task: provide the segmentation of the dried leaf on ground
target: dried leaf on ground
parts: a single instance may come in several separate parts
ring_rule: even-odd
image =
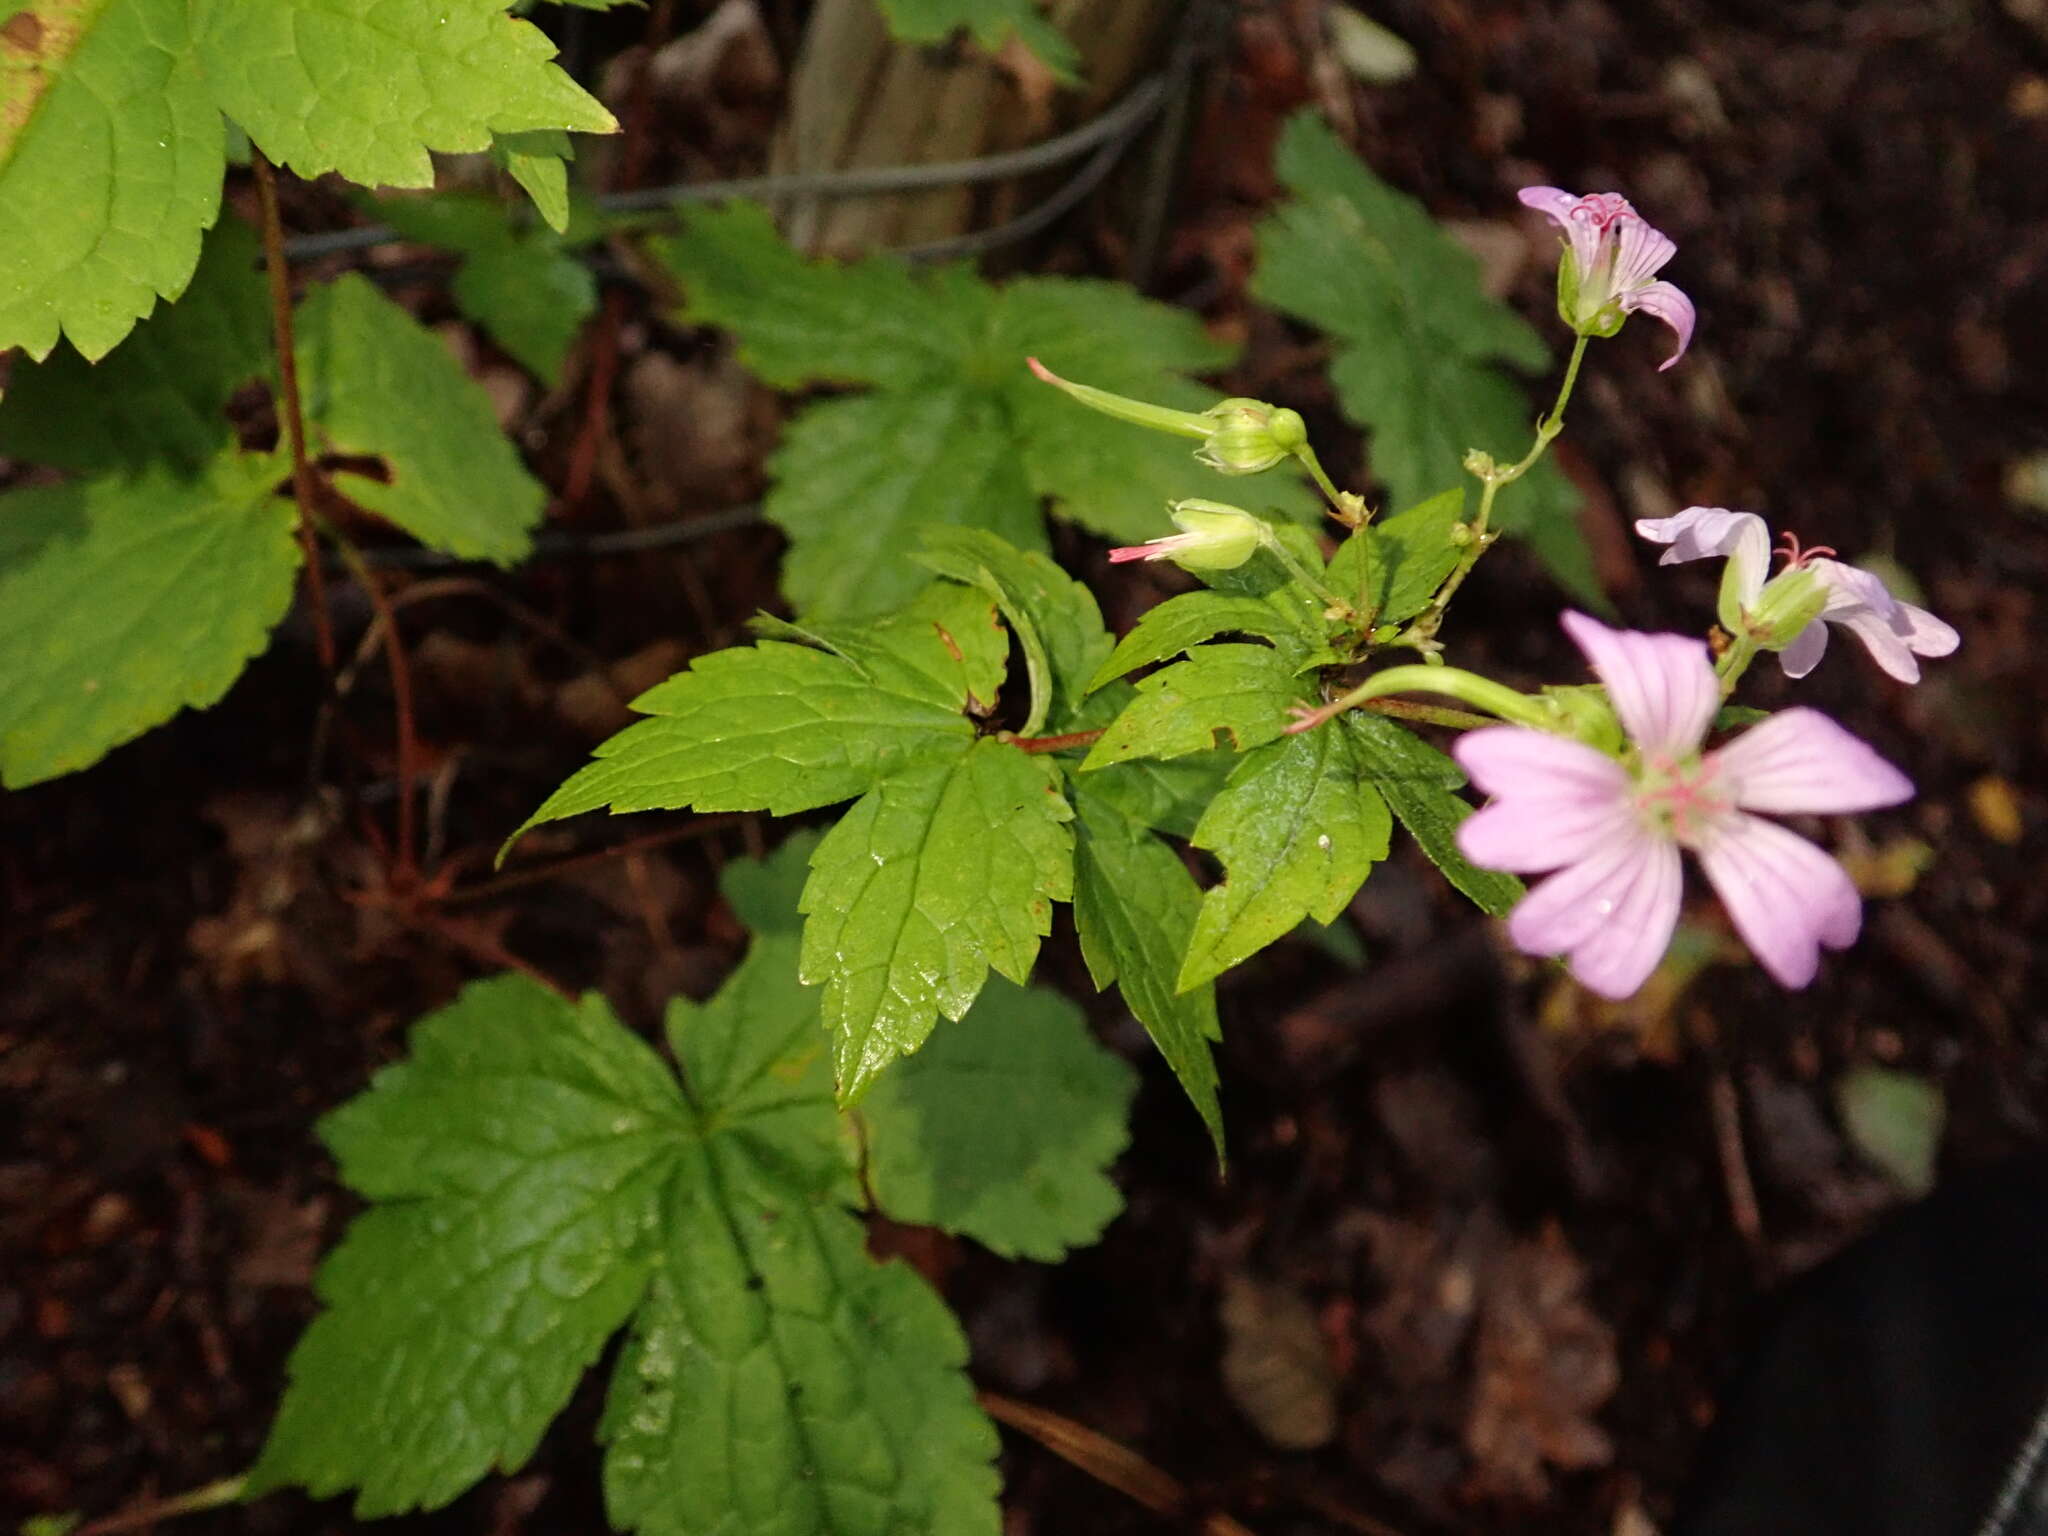
[[[1326,1340],[1312,1306],[1295,1289],[1235,1271],[1225,1275],[1219,1311],[1226,1342],[1219,1368],[1231,1400],[1267,1441],[1283,1450],[1310,1450],[1328,1444],[1337,1431],[1336,1374]]]

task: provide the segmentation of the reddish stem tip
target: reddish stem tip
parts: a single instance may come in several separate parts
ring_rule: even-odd
[[[1035,377],[1043,382],[1055,384],[1060,382],[1057,376],[1044,366],[1036,357],[1032,356],[1026,359],[1028,367]]]

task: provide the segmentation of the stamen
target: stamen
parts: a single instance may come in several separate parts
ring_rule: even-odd
[[[1785,557],[1788,570],[1803,568],[1816,558],[1837,556],[1835,547],[1823,545],[1801,546],[1796,534],[1788,530],[1781,535],[1785,547],[1774,549],[1773,553]]]

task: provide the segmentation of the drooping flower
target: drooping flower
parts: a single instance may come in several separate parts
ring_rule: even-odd
[[[1459,847],[1476,865],[1521,873],[1548,873],[1509,914],[1509,935],[1527,953],[1564,956],[1582,984],[1608,998],[1628,997],[1649,977],[1668,945],[1681,908],[1681,848],[1693,851],[1744,940],[1780,984],[1802,988],[1815,977],[1820,947],[1846,948],[1860,932],[1861,902],[1851,879],[1833,858],[1800,836],[1756,814],[1842,814],[1897,804],[1912,796],[1911,781],[1829,718],[1808,708],[1783,710],[1712,752],[1700,750],[1721,698],[1706,646],[1686,636],[1615,631],[1582,614],[1567,613],[1562,623],[1603,684],[1630,743],[1619,760],[1583,743],[1524,726],[1490,727],[1467,733],[1453,750],[1475,785],[1493,799],[1459,827]]]
[[[1955,629],[1924,609],[1896,598],[1877,576],[1828,557],[1835,552],[1822,545],[1803,550],[1791,535],[1786,535],[1786,570],[1769,577],[1771,545],[1768,527],[1756,513],[1692,506],[1669,518],[1638,520],[1635,530],[1649,541],[1668,545],[1661,565],[1724,556],[1729,562],[1722,581],[1720,617],[1724,627],[1778,653],[1783,671],[1793,678],[1804,677],[1818,664],[1827,646],[1827,624],[1841,625],[1859,638],[1882,669],[1902,683],[1919,682],[1919,657],[1941,657],[1955,652],[1960,640]]]
[[[1246,563],[1271,536],[1266,523],[1246,511],[1220,503],[1191,498],[1170,504],[1170,518],[1181,531],[1137,546],[1113,548],[1108,555],[1113,563],[1169,559],[1189,570],[1229,570]]]
[[[1518,200],[1550,218],[1563,232],[1567,243],[1559,274],[1559,311],[1566,324],[1581,335],[1614,336],[1630,312],[1645,311],[1671,328],[1677,339],[1677,348],[1659,369],[1669,369],[1687,351],[1697,316],[1691,299],[1673,284],[1655,277],[1675,253],[1676,244],[1641,218],[1626,198],[1614,193],[1576,195],[1551,186],[1522,188]]]

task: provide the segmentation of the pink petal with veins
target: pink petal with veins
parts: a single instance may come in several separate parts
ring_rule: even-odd
[[[1532,954],[1568,954],[1574,974],[1587,986],[1611,998],[1627,997],[1648,977],[1669,942],[1678,914],[1681,875],[1677,848],[1638,825],[1611,837],[1595,852],[1536,885],[1508,917],[1509,934],[1518,947]]]
[[[1716,784],[1743,810],[1790,814],[1849,814],[1902,803],[1914,794],[1913,783],[1863,742],[1825,715],[1804,707],[1777,713],[1710,755]]]
[[[1813,844],[1775,824],[1740,812],[1724,819],[1697,851],[1706,874],[1741,935],[1768,972],[1783,985],[1796,989],[1809,985],[1817,972],[1819,947],[1842,949],[1854,942],[1861,924],[1861,901],[1843,867]]]
[[[1675,634],[1649,634],[1613,630],[1584,614],[1568,611],[1560,621],[1604,684],[1619,720],[1638,747],[1651,756],[1682,757],[1697,750],[1720,704],[1720,690],[1705,644]]]
[[[1681,358],[1688,348],[1696,325],[1696,310],[1689,297],[1669,281],[1658,281],[1636,289],[1623,291],[1619,296],[1623,312],[1643,311],[1666,324],[1674,333],[1677,345],[1674,351],[1659,367],[1659,371],[1667,370]]]
[[[1467,732],[1453,745],[1452,754],[1482,793],[1503,798],[1554,800],[1616,799],[1627,795],[1629,776],[1617,761],[1582,743],[1524,726],[1495,726]]]

